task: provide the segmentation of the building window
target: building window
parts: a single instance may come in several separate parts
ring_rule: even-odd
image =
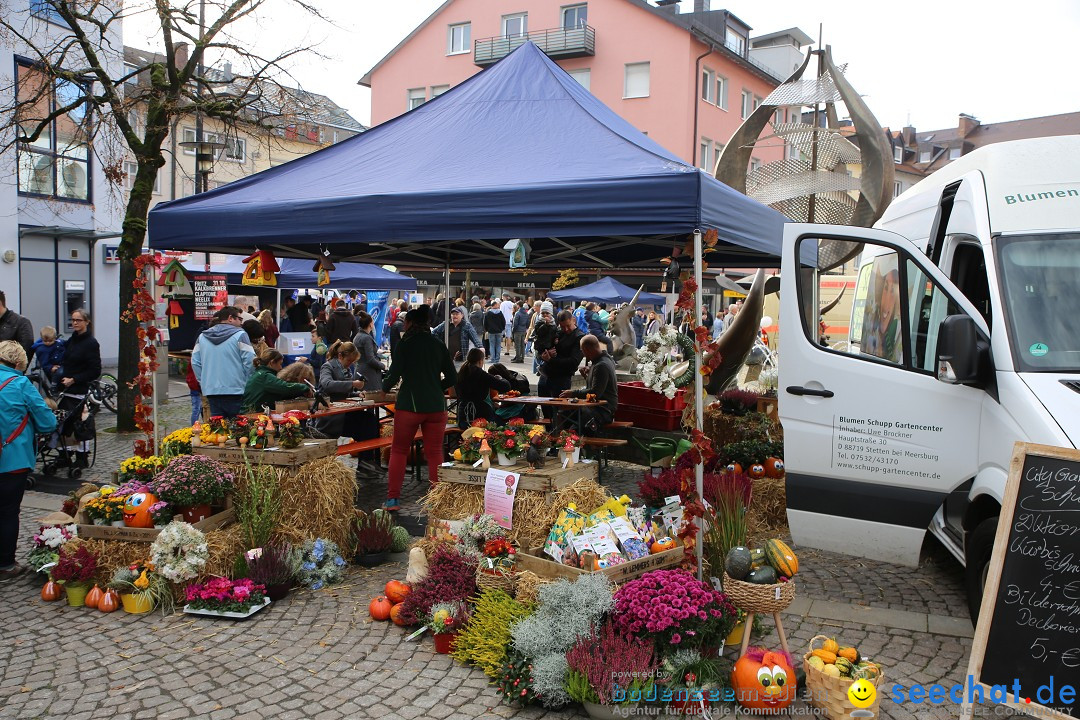
[[[650,91],[650,62],[643,62],[641,63],[629,63],[625,65],[624,76],[624,99],[649,97]]]
[[[132,107],[127,114],[127,120],[131,129],[136,135],[140,135],[140,120],[139,115],[136,109]]]
[[[715,81],[715,93],[716,103],[718,107],[724,110],[728,110],[728,83],[727,79],[721,76],[717,75]]]
[[[124,161],[124,171],[125,175],[124,184],[125,190],[131,191],[137,172],[138,167],[136,162],[132,161]],[[160,170],[155,176],[153,191],[154,194],[160,194],[160,179],[161,175]]]
[[[932,151],[928,150],[924,150],[920,152],[919,159],[919,163],[930,163],[932,156]]]
[[[450,89],[450,85],[439,85],[437,86],[431,86],[431,90],[430,94],[431,100],[445,93]]]
[[[761,161],[756,158],[752,158],[750,162],[750,171],[752,172],[758,170],[762,165]]]
[[[587,4],[582,4],[562,8],[562,18],[563,22],[562,26],[564,30],[573,30],[585,27],[587,24]]]
[[[703,137],[700,142],[699,161],[699,167],[706,172],[710,172],[710,162],[712,143],[709,139]]]
[[[591,71],[588,67],[584,69],[581,69],[568,71],[569,75],[575,80],[584,88],[591,91]]]
[[[226,138],[222,141],[225,143],[224,156],[225,159],[237,162],[244,162],[246,159],[246,140],[242,138]]]
[[[893,152],[894,162],[899,164],[903,162],[903,150],[902,146],[893,146]]]
[[[124,63],[124,86],[136,86],[138,83],[138,74],[136,65]]]
[[[950,160],[958,159],[963,155],[962,147],[954,147],[949,149],[949,152],[948,156]]]
[[[898,181],[894,181],[894,197],[898,197],[903,191],[902,182]]]
[[[85,103],[49,122],[34,142],[21,142],[18,146],[18,191],[22,193],[46,195],[67,199],[84,201],[89,200],[89,116]],[[58,108],[73,104],[86,94],[86,88],[67,80],[49,78],[39,70],[19,64],[17,68],[16,102],[22,104],[17,110],[16,117],[20,136],[33,135],[42,120]]]
[[[716,75],[714,71],[705,67],[702,72],[701,83],[701,97],[704,101],[712,104],[716,104]]]
[[[753,98],[753,109],[755,110],[762,104],[763,100],[761,97],[755,95]]]
[[[716,141],[713,145],[713,151],[712,166],[711,170],[715,170],[716,163],[719,161],[722,154],[725,148],[725,144]]]
[[[47,0],[30,0],[30,10],[31,14],[47,21],[67,27],[67,24],[53,5]]]
[[[448,45],[447,54],[449,55],[465,53],[469,52],[471,48],[471,23],[463,23],[448,26]]]
[[[754,97],[752,92],[744,89],[741,96],[741,115],[742,119],[748,118],[753,111],[754,107],[753,103]]]
[[[518,13],[518,14],[502,16],[502,33],[503,37],[508,38],[521,37],[526,36],[528,31],[527,26],[528,13]]]
[[[746,41],[745,37],[729,27],[726,31],[726,40],[725,44],[728,49],[740,56],[745,54]]]
[[[407,110],[413,110],[426,102],[426,88],[416,88],[407,90]]]

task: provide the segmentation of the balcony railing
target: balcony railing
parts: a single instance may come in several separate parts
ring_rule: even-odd
[[[589,26],[585,25],[571,29],[560,28],[532,31],[511,37],[500,36],[476,40],[474,44],[474,63],[481,67],[493,64],[527,41],[531,41],[552,58],[562,59],[591,56],[595,55],[595,29]]]

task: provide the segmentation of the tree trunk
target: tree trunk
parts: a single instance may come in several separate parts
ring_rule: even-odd
[[[136,430],[134,414],[137,395],[133,385],[137,377],[141,349],[137,335],[139,323],[135,318],[124,314],[129,307],[136,292],[135,283],[136,276],[134,262],[141,254],[146,234],[148,212],[157,170],[155,160],[140,160],[122,226],[123,235],[118,248],[120,263],[120,293],[119,297],[121,313],[119,332],[118,367],[117,431],[128,432]]]

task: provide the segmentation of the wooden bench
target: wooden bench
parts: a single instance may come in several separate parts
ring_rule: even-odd
[[[584,437],[583,442],[583,448],[595,448],[597,453],[598,481],[602,481],[604,469],[608,466],[608,459],[606,451],[608,448],[624,446],[628,444],[628,440],[616,438]]]
[[[630,421],[613,421],[604,426],[604,429],[612,430],[613,429],[628,429],[633,427],[633,423]]]

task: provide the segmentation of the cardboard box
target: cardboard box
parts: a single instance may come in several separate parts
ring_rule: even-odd
[[[504,467],[498,466],[500,470],[520,474],[518,489],[549,492],[568,486],[581,479],[597,480],[598,475],[597,464],[593,462],[580,462],[563,469],[556,458],[549,458],[543,467],[533,470],[524,461],[514,466]],[[482,486],[486,484],[487,470],[460,463],[450,466],[443,465],[439,469],[439,481]]]
[[[246,458],[253,465],[265,465],[294,468],[309,461],[336,455],[337,439],[305,439],[299,447],[291,449],[284,449],[277,446],[265,449],[240,448],[233,440],[224,447],[213,445],[202,445],[193,447],[193,454],[205,456],[222,462],[234,464],[243,464]]]
[[[601,570],[593,571],[606,575],[613,583],[620,584],[639,577],[649,571],[676,567],[681,563],[684,554],[682,545],[678,545],[673,549],[644,557]],[[543,555],[543,548],[532,548],[518,553],[516,567],[520,571],[529,570],[542,577],[557,579],[564,578],[572,581],[582,575],[591,572],[554,562]]]

